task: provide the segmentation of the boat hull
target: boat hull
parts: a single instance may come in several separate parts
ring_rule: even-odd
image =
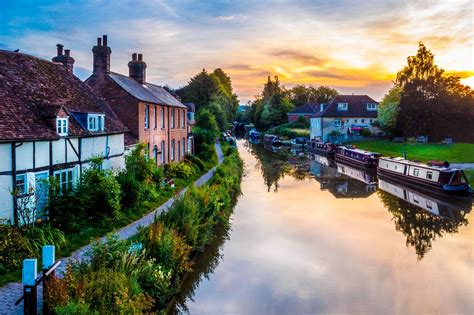
[[[307,151],[311,153],[314,153],[319,155],[328,156],[334,156],[335,154],[335,152],[333,151],[329,151],[317,148],[314,148],[310,146],[307,146]]]
[[[375,169],[377,166],[377,162],[371,161],[366,162],[355,159],[339,154],[336,153],[335,158],[336,156],[336,161],[338,161],[351,164],[360,167],[362,167],[370,169]]]
[[[456,189],[450,189],[445,185],[438,183],[431,183],[415,178],[403,175],[380,168],[378,168],[377,173],[380,178],[386,178],[392,181],[394,181],[408,187],[419,190],[423,190],[431,194],[435,194],[439,196],[454,198],[470,198],[472,193],[469,185],[455,186],[449,186],[452,187],[456,187]]]

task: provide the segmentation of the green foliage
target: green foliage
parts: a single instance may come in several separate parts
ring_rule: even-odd
[[[90,306],[88,303],[72,301],[69,301],[66,305],[62,306],[58,306],[54,308],[54,313],[58,315],[79,315],[100,314],[96,311],[91,311]]]
[[[333,130],[328,134],[331,136],[340,136],[341,134],[342,133],[338,130]]]
[[[395,130],[399,113],[399,107],[401,96],[403,91],[402,87],[398,85],[394,85],[383,98],[378,107],[378,119],[381,129],[391,133]]]
[[[364,137],[368,137],[372,136],[372,132],[367,128],[363,128],[360,132],[360,135]]]
[[[297,85],[287,91],[290,100],[296,107],[310,103],[327,103],[333,98],[338,95],[338,91],[334,89],[327,86],[320,86],[316,88],[310,85],[309,86],[301,85]]]

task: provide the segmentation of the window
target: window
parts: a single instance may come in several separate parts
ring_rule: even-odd
[[[428,200],[426,202],[426,207],[431,210],[432,210],[432,202]]]
[[[161,163],[165,163],[165,142],[166,141],[162,140],[161,145]]]
[[[88,114],[88,121],[87,119],[88,124],[87,129],[90,131],[104,131],[105,119],[105,115],[99,114]]]
[[[163,105],[161,108],[161,128],[163,128],[164,130],[165,126],[165,113]]]
[[[415,176],[419,176],[419,169],[414,169],[413,174]]]
[[[179,140],[177,143],[177,148],[176,148],[178,152],[178,162],[181,158],[181,143]]]
[[[372,111],[378,110],[377,109],[377,104],[375,103],[367,103],[367,110]]]
[[[336,119],[335,121],[334,119],[334,125],[335,127],[339,127],[342,126],[342,121],[340,119]]]
[[[62,194],[68,191],[72,190],[73,186],[74,176],[74,169],[63,169],[65,170],[61,170],[54,172],[54,177],[57,184],[59,188],[59,192]]]
[[[184,128],[185,128],[185,124],[186,118],[185,120],[186,114],[185,116],[185,112],[183,109],[182,114],[182,118],[183,118],[181,122],[181,127]]]
[[[175,127],[175,111],[174,107],[171,111],[171,128],[174,129]]]
[[[154,145],[154,151],[153,149],[154,153],[154,157],[156,163],[158,160],[158,150],[157,145]],[[156,112],[156,109],[155,110]]]
[[[190,138],[188,138],[188,153],[191,153],[192,145],[192,139]]]
[[[181,112],[180,110],[176,111],[178,112],[177,123],[178,129],[181,124]]]
[[[149,128],[149,105],[146,105],[145,108],[144,124],[144,128],[147,129]]]
[[[354,123],[357,123],[359,121],[356,119],[354,119]]]
[[[371,119],[369,121],[371,125],[373,123],[373,119]]]
[[[15,186],[16,192],[19,195],[23,195],[27,194],[28,191],[27,178],[26,174],[20,174],[22,175],[17,175],[16,178]]]
[[[171,152],[170,150],[171,157],[171,160],[174,161],[175,151],[175,141],[174,138],[171,142],[171,150],[170,148]]]
[[[431,180],[433,177],[433,173],[430,171],[428,171],[426,175],[426,178]]]
[[[340,111],[347,111],[348,109],[348,103],[338,103],[338,105],[337,109]]]
[[[150,143],[147,143],[147,146],[145,150],[145,159],[149,160],[147,159],[149,159],[150,149]]]
[[[185,149],[186,143],[186,141],[184,137],[182,139],[182,155],[184,156],[186,153]]]
[[[417,195],[413,195],[413,201],[418,204],[419,202],[418,196]]]
[[[365,119],[361,119],[361,123],[365,123]]]
[[[61,136],[66,136],[68,133],[68,118],[57,118],[57,133]]]
[[[157,106],[154,106],[154,127],[156,130],[157,126]]]

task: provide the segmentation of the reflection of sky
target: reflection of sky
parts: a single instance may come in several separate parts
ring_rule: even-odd
[[[465,78],[464,83],[474,85],[474,62],[473,6],[470,0],[443,1],[377,0],[356,1],[344,0],[292,0],[256,1],[244,0],[234,1],[220,0],[210,1],[188,0],[79,0],[69,1],[47,0],[2,0],[0,12],[0,49],[17,49],[50,59],[55,51],[55,46],[59,41],[72,50],[72,55],[76,60],[75,72],[82,78],[87,77],[91,69],[91,48],[97,35],[108,34],[113,53],[111,66],[113,71],[128,73],[127,64],[133,52],[143,53],[148,65],[148,79],[152,82],[174,86],[182,86],[195,74],[203,68],[210,70],[220,66],[229,73],[242,102],[246,102],[259,92],[268,75],[278,75],[286,86],[297,84],[331,85],[344,93],[368,94],[379,100],[390,86],[396,72],[406,64],[406,57],[415,53],[418,41],[422,41],[433,51],[440,66]]]
[[[188,304],[191,314],[308,314],[317,312],[338,313],[417,313],[469,313],[473,308],[473,251],[474,229],[472,224],[460,228],[459,233],[445,236],[434,241],[433,247],[419,263],[414,249],[405,247],[405,235],[396,231],[389,212],[383,208],[376,193],[365,199],[336,199],[331,193],[319,191],[319,184],[313,180],[298,182],[288,177],[281,179],[278,193],[267,191],[258,169],[254,168],[255,159],[245,150],[239,150],[246,163],[247,174],[242,185],[243,193],[235,210],[231,235],[224,248],[224,259],[210,277],[210,281],[204,280],[196,291],[195,301]]]

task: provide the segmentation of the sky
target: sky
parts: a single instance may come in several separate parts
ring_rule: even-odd
[[[241,103],[246,103],[259,93],[268,76],[277,76],[287,88],[297,84],[328,85],[343,93],[366,94],[379,101],[392,84],[397,72],[406,64],[406,58],[416,53],[418,42],[422,41],[435,55],[435,62],[446,71],[461,76],[462,82],[474,88],[474,2],[469,0],[421,1],[406,0],[366,1],[332,0],[302,1],[254,1],[134,0],[47,1],[43,0],[0,0],[0,49],[18,49],[22,52],[49,59],[55,55],[57,42],[63,44],[75,59],[75,74],[83,80],[90,75],[92,67],[92,48],[97,38],[106,33],[112,51],[111,70],[128,75],[127,64],[134,52],[142,53],[147,64],[147,81],[176,88],[185,85],[189,79],[203,69],[210,71],[219,67],[229,74]]]

